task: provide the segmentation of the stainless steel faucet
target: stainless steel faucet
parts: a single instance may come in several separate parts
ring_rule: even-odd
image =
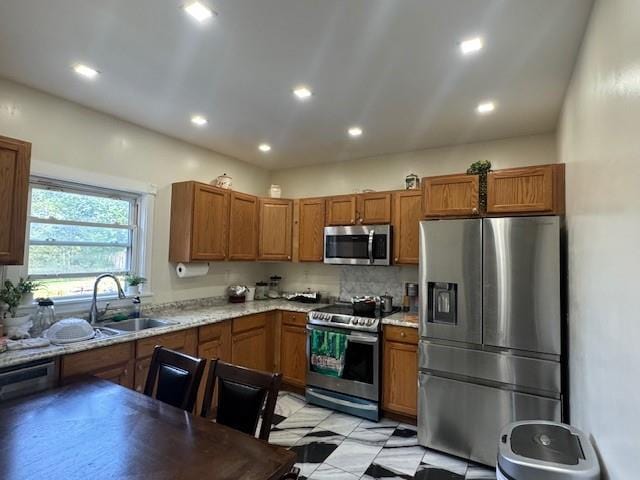
[[[102,274],[96,278],[94,285],[93,291],[92,302],[90,310],[90,324],[93,325],[97,322],[99,315],[97,304],[97,292],[98,286],[101,280],[105,278],[110,278],[114,280],[117,286],[118,296],[119,299],[124,299],[126,297],[119,281],[115,275],[109,274]]]

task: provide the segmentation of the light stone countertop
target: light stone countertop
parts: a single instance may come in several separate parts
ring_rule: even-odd
[[[179,302],[158,307],[150,305],[142,315],[178,323],[169,326],[144,330],[137,332],[128,332],[112,337],[96,338],[91,340],[65,345],[51,345],[47,347],[12,351],[0,353],[0,368],[13,366],[32,361],[46,359],[136,340],[186,329],[198,327],[248,315],[278,310],[294,311],[304,313],[327,305],[325,304],[310,304],[280,300],[255,301],[237,304],[228,304],[208,306],[191,306],[187,308],[181,307]],[[383,319],[382,323],[386,325],[393,325],[414,328],[418,328],[417,318],[403,312],[398,312]]]
[[[391,325],[418,329],[418,316],[414,314],[410,314],[405,312],[398,312],[386,317],[382,321],[383,325]]]
[[[325,306],[325,304],[310,304],[280,300],[255,301],[237,304],[227,304],[215,306],[196,307],[186,309],[177,307],[158,310],[151,306],[150,312],[145,312],[143,316],[149,316],[159,319],[164,319],[178,323],[174,325],[135,332],[129,332],[111,337],[101,338],[65,345],[51,345],[47,347],[10,351],[0,353],[0,368],[12,366],[27,362],[55,357],[149,337],[220,322],[238,317],[277,310],[295,311],[305,313],[311,310]]]

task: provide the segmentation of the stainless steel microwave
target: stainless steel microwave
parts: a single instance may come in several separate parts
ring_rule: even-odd
[[[390,265],[392,250],[392,225],[358,225],[356,226],[347,226],[325,227],[324,234],[324,263],[329,264],[360,265]]]

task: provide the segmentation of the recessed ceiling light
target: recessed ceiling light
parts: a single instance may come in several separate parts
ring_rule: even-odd
[[[298,86],[300,87],[296,87],[293,91],[294,95],[300,100],[306,100],[310,98],[313,94],[311,90],[308,87],[304,86]]]
[[[483,41],[481,37],[478,37],[465,40],[460,43],[460,50],[464,55],[468,55],[480,51],[483,47]]]
[[[99,73],[98,71],[84,64],[76,64],[73,66],[73,70],[78,74],[86,78],[91,79],[96,78]]]
[[[271,151],[271,147],[269,144],[263,143],[259,145],[258,148],[260,151],[265,153]]]
[[[196,125],[198,126],[202,126],[206,125],[209,121],[203,116],[199,115],[195,115],[191,117],[191,122]]]
[[[362,128],[355,126],[348,128],[348,132],[351,137],[360,137],[363,133],[363,132]]]
[[[496,107],[494,102],[490,101],[486,102],[484,102],[479,104],[477,107],[477,113],[481,114],[485,114],[492,113],[495,109]]]
[[[214,16],[215,12],[207,6],[199,1],[195,1],[188,4],[184,6],[184,10],[190,15],[198,21],[203,22]]]

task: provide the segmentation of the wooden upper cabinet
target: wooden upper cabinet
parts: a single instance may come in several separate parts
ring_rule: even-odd
[[[256,260],[257,255],[258,237],[258,201],[257,197],[250,195],[232,191],[230,196],[228,259],[233,260]]]
[[[357,205],[357,195],[343,195],[328,198],[326,201],[326,225],[353,225],[356,223]]]
[[[25,236],[28,201],[31,143],[0,136],[0,264],[23,264],[24,260]]]
[[[424,202],[423,211],[425,217],[431,217],[435,218],[446,217],[461,217],[479,215],[479,177],[475,175],[458,174],[460,175],[453,175],[430,177],[423,178]]]
[[[321,198],[303,199],[299,201],[298,240],[298,260],[304,262],[322,262],[324,257],[324,241],[325,211],[325,199]]]
[[[487,180],[488,193],[487,198],[487,214],[564,214],[565,189],[564,184],[564,176],[565,168],[564,164],[545,165],[501,170],[490,173]]]
[[[393,224],[394,232],[394,263],[399,264],[419,264],[419,223],[422,218],[422,191],[418,190],[410,190],[408,191],[394,193]]]
[[[172,189],[169,258],[170,262],[188,262],[222,260],[226,258],[227,246],[227,230],[229,206],[229,191],[192,181],[173,184]]]
[[[293,203],[291,200],[287,200],[267,198],[263,198],[259,200],[260,217],[258,260],[284,261],[291,260],[292,252],[292,225]]]
[[[375,193],[368,193],[357,195],[357,222],[365,225],[374,224],[389,224],[391,221],[391,193],[387,192]]]

